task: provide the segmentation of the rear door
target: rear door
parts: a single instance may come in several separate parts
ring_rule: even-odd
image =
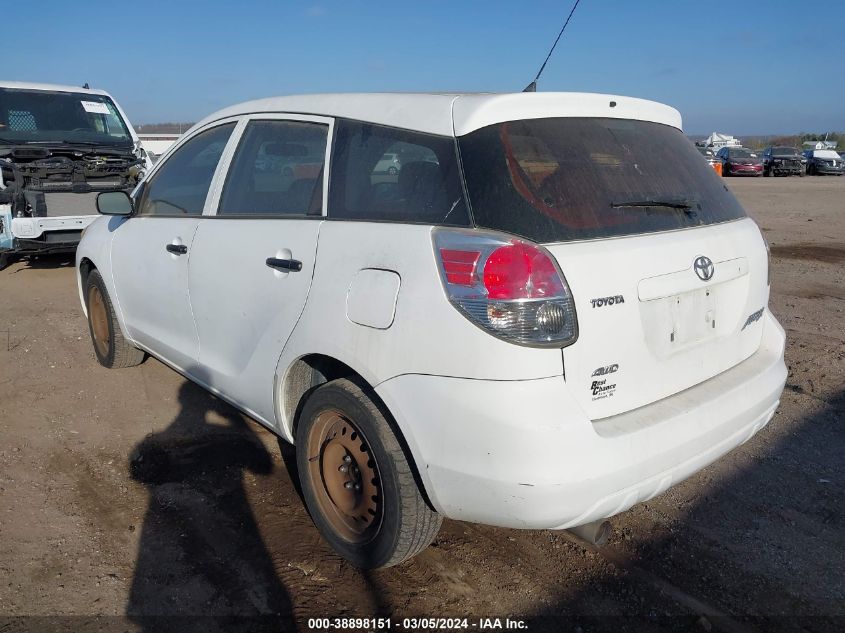
[[[473,132],[459,141],[474,218],[479,225],[519,235],[544,244],[558,262],[575,298],[579,334],[576,342],[562,350],[566,382],[586,412],[594,419],[610,416],[654,402],[715,376],[752,355],[761,342],[763,311],[768,302],[767,253],[759,231],[720,179],[677,128],[645,121],[589,118],[563,118],[508,122]]]
[[[199,340],[199,363],[213,385],[241,406],[267,421],[273,421],[273,389],[276,364],[287,340],[302,313],[311,284],[320,225],[323,219],[326,182],[325,167],[332,127],[331,119],[291,115],[254,115],[243,122],[228,172],[214,195],[216,213],[201,220],[193,244],[188,284]]]
[[[762,333],[762,312],[768,301],[766,252],[755,224],[748,219],[716,226],[605,241],[547,245],[565,273],[575,299],[579,323],[579,341],[563,351],[567,383],[593,420],[633,409],[686,389],[726,370],[750,356],[759,346]]]
[[[233,121],[210,128],[195,135],[175,151],[155,172],[141,191],[136,214],[118,226],[112,244],[112,268],[118,298],[129,334],[135,341],[182,369],[186,368],[197,359],[199,344],[188,297],[187,274],[193,241],[220,158],[235,127]]]

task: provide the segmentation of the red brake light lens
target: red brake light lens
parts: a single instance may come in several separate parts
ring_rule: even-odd
[[[563,289],[559,274],[549,257],[537,247],[520,242],[499,247],[491,253],[484,266],[484,282],[489,298],[506,300],[540,298],[558,296],[562,293]]]

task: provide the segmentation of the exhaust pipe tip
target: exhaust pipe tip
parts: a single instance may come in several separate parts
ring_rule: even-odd
[[[594,545],[599,546],[605,545],[608,541],[612,532],[612,527],[609,521],[604,519],[571,528],[568,531],[583,540]]]

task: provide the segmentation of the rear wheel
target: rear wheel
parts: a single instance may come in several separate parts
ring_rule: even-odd
[[[113,306],[100,273],[96,270],[92,270],[87,277],[85,287],[85,293],[88,316],[89,330],[97,359],[100,364],[109,368],[122,368],[134,366],[140,364],[144,358],[144,352],[130,344],[124,337],[117,321]]]
[[[348,379],[338,379],[318,387],[305,403],[296,432],[297,465],[306,504],[317,528],[335,551],[357,567],[372,568],[392,566],[416,555],[428,546],[437,534],[442,520],[428,505],[414,476],[409,460],[387,420],[375,402],[370,390]]]

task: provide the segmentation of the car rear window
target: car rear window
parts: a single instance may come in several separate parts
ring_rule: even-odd
[[[482,128],[459,139],[460,154],[473,217],[478,226],[501,230],[544,243],[650,233],[706,225],[737,219],[746,216],[740,204],[680,130],[658,123],[606,118],[549,118],[506,122]]]

